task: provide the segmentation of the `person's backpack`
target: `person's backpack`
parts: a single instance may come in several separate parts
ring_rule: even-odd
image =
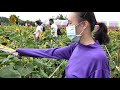
[[[45,27],[46,26],[42,25],[43,29],[43,32],[45,32]]]
[[[58,27],[57,31],[57,35],[62,35],[61,31]]]
[[[43,32],[45,32],[45,27],[43,25]]]

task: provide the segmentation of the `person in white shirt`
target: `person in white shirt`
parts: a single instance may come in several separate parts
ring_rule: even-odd
[[[55,39],[58,37],[57,32],[58,27],[57,26],[54,22],[53,19],[49,19],[49,23],[51,26],[51,33]]]
[[[38,22],[37,20],[35,24],[37,25],[36,30],[34,33],[35,39],[37,42],[39,39],[39,34],[42,33],[43,33],[43,29],[42,22],[38,20]]]

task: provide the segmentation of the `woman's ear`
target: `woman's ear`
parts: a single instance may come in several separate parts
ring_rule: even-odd
[[[88,24],[88,21],[84,21],[83,24],[83,29],[85,30],[88,26],[89,22]]]

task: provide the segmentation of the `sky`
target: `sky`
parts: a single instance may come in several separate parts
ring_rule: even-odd
[[[69,12],[0,12],[0,16],[3,16],[9,18],[10,15],[15,14],[15,15],[20,17],[20,19],[25,20],[35,21],[39,19],[41,19],[43,21],[52,17],[52,16],[56,16],[55,17],[60,14],[63,14],[61,15],[65,16],[69,14]],[[96,17],[96,19],[98,22],[101,21],[120,21],[120,12],[94,12]]]

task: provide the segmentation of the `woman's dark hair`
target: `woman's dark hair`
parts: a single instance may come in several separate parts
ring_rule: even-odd
[[[107,31],[107,26],[103,23],[97,23],[95,16],[93,12],[76,12],[79,18],[79,20],[86,20],[90,23],[91,31],[93,31],[95,26],[95,25],[99,25],[99,28],[94,35],[95,40],[98,40],[100,44],[105,44],[109,43],[109,38],[107,34],[108,30]]]
[[[53,19],[49,19],[49,21],[54,22],[54,20]]]
[[[39,20],[38,20],[35,22],[39,25],[41,25],[43,23]]]

